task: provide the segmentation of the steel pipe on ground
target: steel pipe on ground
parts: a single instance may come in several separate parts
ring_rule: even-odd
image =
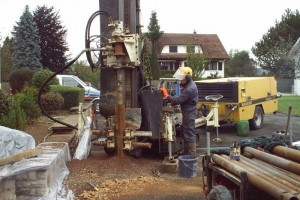
[[[300,163],[300,151],[298,150],[293,149],[283,146],[277,145],[277,146],[273,148],[272,152],[277,155],[294,161]]]
[[[267,181],[272,184],[294,195],[299,199],[300,197],[299,193],[300,189],[294,186],[290,183],[279,178],[259,168],[251,164],[244,161],[244,163],[241,158],[240,161],[232,160],[230,161],[237,165],[243,168],[248,173],[252,173]],[[230,157],[225,155],[223,155],[221,156],[227,160],[230,160]]]
[[[271,164],[286,170],[294,173],[300,175],[300,164],[285,159],[277,156],[257,150],[253,148],[245,146],[243,150],[244,150],[244,152],[250,153],[250,154],[259,159],[267,162]]]
[[[227,170],[231,172],[237,176],[240,177],[242,172],[247,172],[247,176],[248,180],[249,183],[267,193],[271,196],[277,199],[281,199],[288,200],[286,199],[293,200],[297,200],[298,198],[284,190],[279,187],[276,186],[261,178],[253,173],[245,171],[244,169],[230,161],[227,160],[216,154],[212,154],[212,161],[218,164]]]
[[[275,168],[273,167],[275,166],[269,165],[267,166],[259,162],[248,158],[244,156],[241,156],[241,162],[245,162],[245,161],[273,175],[279,177],[279,178],[288,182],[292,184],[298,188],[300,191],[300,179],[296,177],[291,177],[286,173],[280,170],[280,171]],[[297,176],[299,175],[294,175]]]

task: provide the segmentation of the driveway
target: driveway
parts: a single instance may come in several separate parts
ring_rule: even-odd
[[[281,131],[286,129],[287,119],[288,119],[288,115],[284,113],[278,113],[276,114],[269,114],[264,116],[264,120],[262,129],[256,130],[250,130],[247,137],[242,137],[237,135],[237,126],[233,125],[220,127],[218,130],[218,135],[220,139],[221,137],[222,142],[218,143],[211,141],[218,136],[216,136],[216,129],[205,129],[201,130],[200,135],[200,144],[197,149],[201,150],[206,149],[207,145],[206,137],[207,133],[205,132],[210,132],[210,136],[211,142],[210,144],[211,148],[228,147],[232,145],[234,141],[238,142],[244,139],[251,138],[249,139],[259,136],[265,136],[272,137],[272,134],[277,131]],[[298,116],[291,115],[290,120],[290,126],[293,137],[293,142],[300,141],[300,117]]]

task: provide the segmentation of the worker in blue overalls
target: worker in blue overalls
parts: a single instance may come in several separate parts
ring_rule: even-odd
[[[197,119],[198,113],[197,105],[198,99],[198,91],[197,87],[195,83],[192,79],[192,69],[189,67],[179,67],[173,76],[175,78],[181,81],[180,86],[182,88],[180,96],[172,96],[168,94],[165,88],[160,88],[163,95],[168,101],[174,104],[179,104],[181,108],[182,114],[182,119],[181,132],[183,136],[184,142],[184,149],[178,154],[183,155],[187,154],[192,155],[196,155],[196,145],[195,122],[196,117]]]

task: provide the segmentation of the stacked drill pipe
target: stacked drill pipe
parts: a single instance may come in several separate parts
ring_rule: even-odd
[[[300,197],[300,193],[299,195],[300,189],[298,187],[290,183],[286,180],[282,180],[282,179],[268,172],[263,170],[256,166],[245,161],[244,162],[242,158],[240,161],[232,160],[233,163],[239,166],[245,170],[246,170],[248,174],[249,172],[254,174],[274,185],[293,195],[299,199]],[[226,156],[227,155],[222,155],[222,157],[228,160],[230,160],[230,157]]]
[[[232,173],[241,178],[241,174],[246,171],[247,177],[249,183],[259,189],[265,192],[276,199],[285,199],[294,200],[299,199],[299,191],[298,187],[300,183],[299,181],[294,180],[295,185],[285,180],[279,181],[279,178],[274,179],[274,175],[268,172],[259,171],[257,167],[255,169],[256,164],[250,164],[252,163],[247,164],[242,161],[244,158],[242,155],[239,161],[234,160],[230,160],[230,157],[223,155],[221,156],[216,154],[212,154],[212,161],[217,164],[221,166]]]
[[[296,174],[299,175],[300,175],[300,164],[271,154],[260,151],[250,147],[244,147],[244,152],[249,153],[256,158],[271,164],[280,168]],[[297,153],[300,154],[300,152]]]
[[[300,151],[298,150],[293,149],[286,147],[278,145],[273,148],[272,152],[277,155],[294,161],[300,163]]]

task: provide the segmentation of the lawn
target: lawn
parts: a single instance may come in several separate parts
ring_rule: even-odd
[[[288,113],[288,108],[290,104],[292,107],[292,114],[300,116],[300,96],[292,95],[290,96],[283,96],[278,99],[278,112]]]

